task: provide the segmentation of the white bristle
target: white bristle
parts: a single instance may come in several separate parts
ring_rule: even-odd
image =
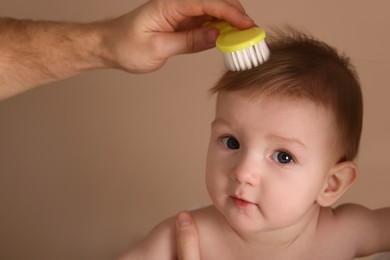
[[[270,52],[264,40],[258,43],[250,47],[245,49],[232,52],[224,53],[224,60],[226,65],[229,70],[234,71],[241,71],[250,69],[258,66],[266,61],[270,57]]]

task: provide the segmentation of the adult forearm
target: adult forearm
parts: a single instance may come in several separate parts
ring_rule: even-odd
[[[62,79],[75,75],[86,70],[100,68],[108,66],[103,59],[104,55],[102,46],[102,34],[104,27],[102,23],[92,23],[86,24],[58,22],[49,22],[25,20],[18,20],[10,18],[0,18],[0,99],[3,99],[26,90],[35,86]]]

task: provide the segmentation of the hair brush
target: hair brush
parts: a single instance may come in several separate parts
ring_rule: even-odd
[[[205,25],[214,27],[218,29],[220,34],[219,35],[216,42],[216,46],[219,51],[223,53],[225,65],[230,71],[240,71],[247,70],[260,65],[269,59],[270,53],[265,41],[266,35],[264,30],[258,27],[252,27],[248,29],[240,30],[231,26],[231,25],[224,21],[218,21],[214,22],[209,22]]]

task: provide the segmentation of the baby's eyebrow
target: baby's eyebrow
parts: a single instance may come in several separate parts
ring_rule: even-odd
[[[216,118],[212,121],[211,126],[214,127],[217,125],[232,125],[232,124],[225,120],[221,118]]]
[[[307,147],[303,142],[298,139],[294,138],[286,137],[278,135],[269,135],[268,138],[273,139],[277,139],[279,141],[291,143],[294,143],[302,147],[303,148],[307,149]]]

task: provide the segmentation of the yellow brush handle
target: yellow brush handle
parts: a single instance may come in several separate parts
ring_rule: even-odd
[[[252,27],[248,29],[240,30],[231,26],[231,25],[224,21],[219,21],[215,22],[209,22],[204,25],[211,26],[216,28],[219,30],[220,34],[217,39],[216,44],[217,48],[222,52],[232,52],[248,48],[256,44],[257,44],[265,39],[266,35],[264,30],[258,27]]]

